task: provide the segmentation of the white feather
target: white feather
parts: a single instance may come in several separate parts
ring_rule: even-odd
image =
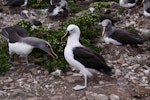
[[[25,56],[26,56],[32,52],[32,50],[34,47],[25,43],[15,42],[17,43],[11,43],[7,44],[9,45],[9,52],[10,54],[14,53],[18,55]]]
[[[117,45],[121,45],[123,44],[113,39],[108,37],[104,37],[104,40],[106,44],[110,44],[111,43]]]
[[[144,10],[144,14],[146,17],[150,17],[150,13],[148,13],[148,12]]]

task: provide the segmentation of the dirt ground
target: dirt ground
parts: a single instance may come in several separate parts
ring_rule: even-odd
[[[100,73],[95,74],[94,77],[88,79],[88,88],[78,91],[72,89],[74,86],[83,84],[83,77],[76,77],[72,76],[73,72],[70,70],[60,75],[49,73],[47,69],[42,66],[36,65],[27,67],[22,61],[13,61],[14,69],[9,71],[4,74],[0,75],[0,100],[109,100],[102,97],[98,97],[99,94],[103,94],[107,97],[110,98],[110,95],[114,94],[120,99],[110,99],[112,100],[150,100],[150,52],[146,49],[150,47],[150,43],[148,42],[138,46],[139,47],[132,47],[128,45],[124,46],[117,46],[110,44],[105,44],[100,37],[95,45],[102,48],[102,52],[100,53],[105,59],[108,65],[114,68],[114,73],[111,77]],[[116,2],[113,9],[113,5],[109,10],[113,11],[112,15],[113,14],[117,13],[117,16],[122,20],[114,25],[118,27],[123,27],[131,25],[137,29],[142,30],[148,30],[150,31],[150,18],[145,18],[142,14],[142,8],[133,12],[130,16],[124,16],[123,14],[119,14],[118,8]],[[12,15],[11,18],[8,13],[4,12],[0,13],[1,23],[0,28],[4,28],[4,27],[12,25],[20,20],[21,18],[19,14]],[[49,22],[53,22],[48,19],[42,20],[44,16],[39,18],[44,22],[46,26]],[[150,36],[150,33],[148,35],[143,31],[140,33],[146,36]]]

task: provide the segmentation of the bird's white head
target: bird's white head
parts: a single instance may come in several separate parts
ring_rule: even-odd
[[[79,42],[80,34],[80,30],[78,26],[74,24],[70,24],[67,28],[66,33],[61,39],[61,41],[66,37],[68,37],[68,43],[69,41],[72,42],[74,41]]]

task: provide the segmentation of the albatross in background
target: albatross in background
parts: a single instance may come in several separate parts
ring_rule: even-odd
[[[144,41],[143,40],[138,34],[139,33],[129,31],[124,29],[118,29],[114,27],[112,27],[112,22],[108,19],[106,19],[102,21],[103,30],[102,35],[104,37],[104,41],[108,44],[111,43],[117,45],[125,45],[129,44],[132,45],[143,44]]]
[[[150,17],[150,0],[143,0],[144,3],[143,4],[144,16],[149,17]]]
[[[28,2],[28,0],[7,0],[9,1],[5,4],[4,5],[4,6],[17,7],[26,6]]]
[[[50,18],[53,17],[57,16],[58,15],[62,15],[62,17],[67,17],[69,13],[68,12],[68,4],[66,0],[50,0],[50,4],[48,10]]]
[[[22,56],[22,57],[26,57],[26,63],[28,67],[30,65],[28,61],[28,55],[32,52],[33,48],[38,48],[44,51],[50,55],[54,58],[57,58],[57,56],[54,52],[50,44],[46,41],[42,39],[34,37],[24,36],[24,37],[15,30],[15,28],[10,27],[6,29],[5,28],[5,33],[9,34],[8,35],[8,37],[5,37],[4,32],[3,35],[1,31],[0,35],[1,35],[6,38],[9,38],[6,40],[9,40],[8,44],[9,48],[10,59],[11,61],[12,54],[16,54]]]
[[[131,8],[135,6],[137,1],[138,0],[119,0],[119,3],[121,7],[127,8]]]
[[[22,10],[21,13],[22,19],[26,21],[28,21],[33,25],[37,26],[41,26],[43,24],[41,22],[36,19],[33,15],[33,12],[29,12],[28,10]]]
[[[80,35],[80,31],[79,27],[73,24],[70,24],[67,28],[67,33],[60,39],[62,40],[66,37],[68,36],[68,38],[66,46],[64,50],[64,56],[66,60],[69,64],[71,67],[72,65],[74,69],[76,69],[80,70],[80,73],[83,74],[84,78],[84,83],[83,87],[82,85],[77,85],[72,89],[76,90],[80,90],[83,89],[87,87],[87,77],[89,77],[93,76],[93,70],[96,70],[110,75],[111,73],[112,68],[109,67],[106,63],[103,57],[93,50],[82,45],[79,41]]]

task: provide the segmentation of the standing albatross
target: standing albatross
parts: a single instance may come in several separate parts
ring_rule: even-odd
[[[26,58],[26,62],[27,66],[31,65],[28,63],[28,55],[32,52],[33,48],[38,48],[44,51],[50,55],[54,58],[57,58],[57,56],[53,51],[51,45],[46,41],[42,39],[34,37],[31,37],[27,36],[23,37],[20,35],[18,33],[15,29],[10,27],[11,28],[7,28],[6,33],[10,34],[7,36],[9,36],[7,40],[9,40],[8,44],[9,48],[10,60],[11,60],[12,53],[13,55],[14,53],[21,56]],[[3,37],[7,38],[4,36],[3,36]],[[1,35],[3,35],[2,33]]]
[[[111,43],[117,45],[125,45],[129,44],[132,45],[143,44],[143,39],[137,34],[139,33],[129,31],[124,29],[118,29],[114,27],[112,27],[112,22],[108,19],[106,19],[102,21],[103,30],[102,35],[104,37],[104,41],[108,44]]]
[[[67,35],[68,37],[66,46],[64,50],[64,56],[67,62],[76,69],[80,70],[80,73],[83,74],[84,78],[84,83],[83,87],[82,85],[77,85],[72,89],[76,90],[80,90],[83,89],[87,87],[87,77],[89,77],[93,76],[92,72],[91,68],[92,69],[102,72],[106,74],[110,74],[111,72],[111,68],[108,66],[107,65],[103,57],[93,50],[82,45],[79,41],[80,35],[80,31],[79,27],[73,24],[72,24],[67,27],[67,33],[60,39],[63,40]]]

